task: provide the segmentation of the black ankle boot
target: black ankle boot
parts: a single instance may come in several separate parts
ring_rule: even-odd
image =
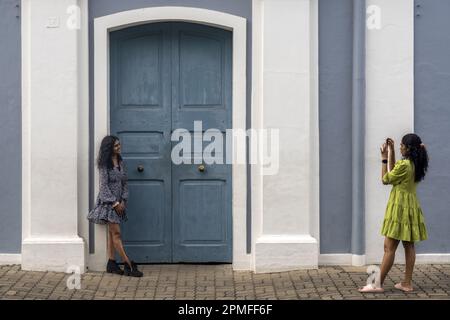
[[[119,275],[123,275],[124,273],[123,271],[116,262],[117,261],[109,259],[107,265],[106,269],[107,273],[117,274]]]
[[[143,275],[143,273],[142,272],[138,270],[136,262],[130,261],[131,263],[131,267],[128,263],[124,262],[124,275],[127,276],[138,277],[142,277]]]

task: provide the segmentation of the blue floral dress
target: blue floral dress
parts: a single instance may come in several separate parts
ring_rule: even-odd
[[[126,169],[122,161],[118,166],[111,169],[105,168],[100,168],[99,171],[99,194],[98,194],[95,206],[88,214],[87,219],[92,222],[97,224],[120,223],[127,220],[126,208],[121,216],[111,206],[116,202],[125,202],[125,208],[128,200],[128,189]]]

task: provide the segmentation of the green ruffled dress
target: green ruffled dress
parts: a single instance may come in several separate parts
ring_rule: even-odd
[[[387,205],[384,219],[381,234],[387,237],[399,240],[411,242],[421,241],[427,239],[427,234],[424,217],[416,193],[416,188],[417,184],[414,180],[414,163],[407,159],[396,161],[394,168],[383,176],[383,183],[393,185]]]

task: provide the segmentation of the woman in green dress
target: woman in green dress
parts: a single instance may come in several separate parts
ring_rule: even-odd
[[[358,291],[363,292],[383,292],[383,284],[387,274],[393,265],[396,250],[401,240],[405,250],[405,258],[406,264],[404,278],[402,282],[395,284],[395,288],[407,292],[413,291],[412,282],[412,275],[416,257],[414,243],[428,238],[423,215],[416,193],[416,187],[419,182],[424,179],[428,166],[429,159],[425,146],[422,142],[420,137],[415,134],[407,134],[401,139],[400,150],[403,159],[395,162],[394,140],[388,138],[380,149],[382,160],[382,171],[381,176],[383,184],[393,184],[387,205],[381,232],[385,237],[384,246],[384,254],[380,270],[379,285],[369,284]]]

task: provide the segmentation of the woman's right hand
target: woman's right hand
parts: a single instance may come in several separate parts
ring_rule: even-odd
[[[389,152],[390,151],[393,151],[394,149],[394,143],[393,139],[389,138],[386,139],[386,143],[388,147]]]
[[[118,215],[122,215],[124,212],[124,207],[122,203],[117,204],[114,208],[114,209]]]

